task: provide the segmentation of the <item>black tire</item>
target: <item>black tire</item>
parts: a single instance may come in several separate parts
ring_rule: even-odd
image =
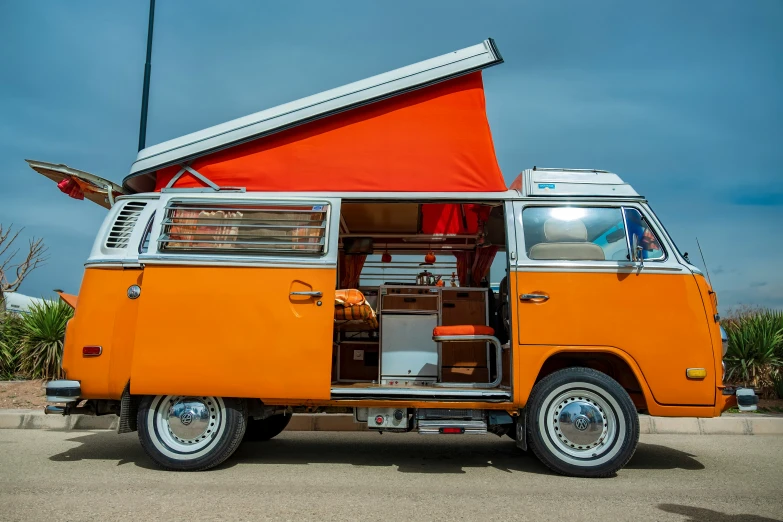
[[[287,426],[290,422],[292,417],[290,413],[273,415],[265,419],[248,419],[247,428],[244,437],[244,441],[253,442],[270,440],[280,434]]]
[[[245,400],[213,397],[162,396],[145,396],[138,407],[137,422],[140,442],[145,451],[156,464],[165,469],[176,471],[203,471],[219,465],[234,453],[243,439],[247,423],[247,406]]]
[[[605,374],[589,368],[575,367],[557,371],[547,376],[535,385],[527,405],[527,441],[530,448],[543,464],[559,474],[580,477],[611,477],[630,460],[636,449],[639,437],[639,420],[635,406],[626,391],[613,379]]]

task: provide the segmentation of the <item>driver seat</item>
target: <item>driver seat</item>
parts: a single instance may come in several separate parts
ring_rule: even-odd
[[[532,246],[527,257],[533,260],[568,260],[605,261],[605,256],[603,249],[597,245],[588,241],[586,225],[580,220],[563,220],[551,218],[544,223],[544,235],[546,241]]]

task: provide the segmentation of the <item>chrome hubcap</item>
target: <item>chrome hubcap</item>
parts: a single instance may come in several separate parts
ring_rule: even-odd
[[[202,397],[177,397],[170,399],[166,416],[169,432],[174,439],[185,444],[192,444],[204,439],[211,434],[211,427],[215,427],[211,412],[214,412],[214,404],[212,398]]]
[[[610,459],[620,451],[626,430],[625,420],[618,414],[620,408],[616,400],[603,389],[590,383],[569,383],[552,390],[544,400],[544,405],[538,414],[539,427],[545,445],[563,461],[573,465],[584,466],[597,465]]]
[[[608,430],[608,424],[601,405],[588,396],[567,397],[555,407],[552,420],[555,432],[561,443],[578,450],[588,450],[599,446],[606,438]]]

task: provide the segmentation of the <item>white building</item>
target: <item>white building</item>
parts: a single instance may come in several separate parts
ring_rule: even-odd
[[[3,295],[3,301],[0,301],[0,311],[4,310],[4,311],[22,314],[23,313],[28,313],[33,305],[41,305],[45,300],[40,298],[36,298],[15,292],[5,292]]]

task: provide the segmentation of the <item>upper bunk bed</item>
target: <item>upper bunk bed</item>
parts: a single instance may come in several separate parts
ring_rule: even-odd
[[[160,191],[170,188],[238,187],[247,191],[282,192],[301,191],[354,192],[506,192],[506,186],[496,159],[486,112],[481,70],[503,61],[493,40],[489,39],[479,44],[288,103],[152,146],[141,150],[123,182],[123,189],[129,193]]]

